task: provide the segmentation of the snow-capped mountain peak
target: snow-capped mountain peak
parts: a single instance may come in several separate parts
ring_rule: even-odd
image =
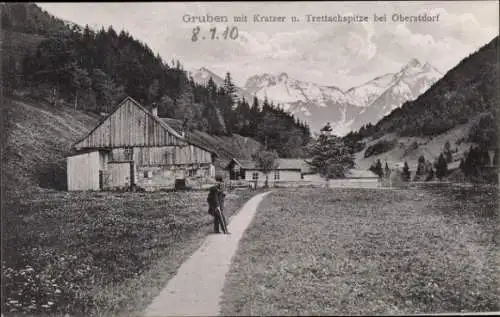
[[[404,68],[411,68],[420,67],[421,65],[420,61],[416,58],[412,58],[407,64]]]
[[[278,76],[278,80],[280,81],[284,81],[288,79],[288,74],[284,72],[280,73]]]
[[[373,124],[395,109],[400,107],[406,101],[414,100],[423,93],[442,77],[442,74],[435,68],[427,62],[423,65],[416,59],[412,59],[404,66],[401,69],[398,73],[394,74],[393,79],[382,93],[368,106],[366,110],[359,114],[353,124],[353,128],[359,129],[363,125],[370,122]]]
[[[219,87],[224,87],[224,78],[223,78],[205,67],[200,68],[189,73],[193,78],[195,83],[203,85],[207,85],[210,78],[214,81],[215,85]],[[236,97],[240,99],[246,98],[245,99],[250,102],[254,97],[244,90],[239,87],[236,87]]]
[[[261,100],[267,99],[275,105],[280,104],[284,110],[293,113],[296,117],[309,123],[313,130],[319,130],[327,121],[331,122],[334,134],[343,135],[370,122],[374,123],[393,110],[399,107],[406,101],[415,99],[443,76],[437,69],[427,62],[423,64],[417,58],[412,58],[396,73],[388,73],[377,77],[363,84],[344,91],[334,86],[326,86],[298,80],[290,76],[285,72],[272,74],[266,73],[254,75],[248,78],[243,89],[238,88],[238,94],[249,100],[255,96]],[[193,76],[194,80],[198,82],[212,77],[216,85],[223,85],[223,79],[206,68],[200,68]]]

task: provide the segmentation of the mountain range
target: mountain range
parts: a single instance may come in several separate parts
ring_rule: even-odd
[[[271,74],[266,73],[252,76],[247,79],[245,86],[237,89],[237,95],[251,101],[254,95],[261,100],[267,98],[275,104],[279,104],[283,109],[292,113],[298,118],[307,122],[313,131],[317,131],[329,121],[335,134],[344,135],[350,131],[356,130],[368,123],[374,124],[393,110],[400,107],[406,101],[414,100],[444,75],[429,63],[422,64],[418,59],[412,59],[397,72],[381,75],[363,84],[344,91],[334,86],[326,86],[298,80],[290,77],[287,73]],[[224,81],[221,77],[204,67],[192,72],[193,78],[197,83],[206,83],[211,76],[217,85],[222,85]]]

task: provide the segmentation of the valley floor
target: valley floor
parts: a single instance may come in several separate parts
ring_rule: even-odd
[[[194,192],[144,193],[77,192],[40,191],[24,197],[10,197],[3,207],[2,224],[2,310],[6,316],[10,316],[9,312],[62,316],[66,314],[88,316],[112,316],[128,314],[134,316],[143,311],[164,286],[175,274],[178,268],[201,244],[207,235],[213,231],[212,218],[207,212],[206,191]],[[230,216],[258,191],[246,190],[229,192],[226,198],[226,218]]]
[[[222,315],[352,315],[498,311],[500,300],[498,251],[498,188],[470,188],[444,187],[435,189],[389,190],[365,189],[328,189],[274,190],[261,204],[252,225],[245,232],[226,280],[221,308]]]

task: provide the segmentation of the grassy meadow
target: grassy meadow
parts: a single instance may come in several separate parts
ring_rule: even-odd
[[[135,316],[146,307],[186,259],[199,247],[206,236],[212,232],[212,218],[207,214],[206,191],[135,193],[38,191],[24,197],[11,197],[4,205],[2,219],[3,224],[2,237],[2,302],[5,316],[21,313],[26,314],[63,316],[67,313],[71,316]],[[226,217],[233,215],[255,192],[247,190],[227,193]]]
[[[253,222],[244,234],[226,281],[221,307],[223,315],[346,315],[442,313],[446,312],[499,311],[500,297],[499,280],[498,219],[497,188],[455,188],[450,186],[436,189],[390,190],[362,189],[323,189],[275,190],[261,204]]]

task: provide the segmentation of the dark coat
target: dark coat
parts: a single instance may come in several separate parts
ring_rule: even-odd
[[[216,209],[218,207],[222,210],[224,210],[224,204],[225,194],[221,188],[216,185],[214,186],[213,186],[209,189],[209,193],[207,198],[207,202],[209,205],[209,212],[212,216],[214,214],[213,213]]]

